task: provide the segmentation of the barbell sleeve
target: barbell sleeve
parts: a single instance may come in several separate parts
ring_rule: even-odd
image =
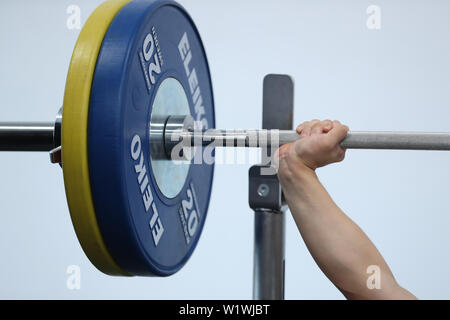
[[[51,151],[54,147],[54,133],[55,123],[32,122],[28,123],[20,122],[14,123],[0,123],[0,151]]]

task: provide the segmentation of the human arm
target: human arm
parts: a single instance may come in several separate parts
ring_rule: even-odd
[[[344,295],[347,299],[415,299],[415,297],[397,283],[387,264],[377,249],[364,232],[337,206],[319,180],[315,172],[317,168],[334,162],[343,161],[346,152],[338,145],[347,135],[348,128],[336,121],[317,121],[305,122],[297,128],[298,133],[302,133],[300,139],[293,143],[282,146],[278,153],[278,176],[290,210],[307,247],[315,261],[323,272]],[[366,270],[370,266],[376,266],[380,273],[381,287],[377,289],[369,289],[367,282],[369,275]]]

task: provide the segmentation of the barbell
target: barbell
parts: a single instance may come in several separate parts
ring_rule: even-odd
[[[185,9],[173,0],[109,0],[100,5],[91,15],[81,31],[74,49],[67,76],[63,107],[54,121],[47,123],[0,123],[0,151],[49,151],[52,162],[61,163],[70,215],[79,241],[89,260],[101,271],[110,275],[168,276],[178,271],[186,263],[196,246],[204,225],[210,198],[214,167],[214,163],[203,162],[195,165],[186,157],[186,151],[198,147],[274,147],[297,140],[299,136],[294,130],[215,130],[214,104],[210,73],[204,48],[197,29]],[[410,132],[350,132],[340,145],[345,148],[437,150],[450,150],[450,133]],[[174,161],[173,156],[177,146],[181,146],[182,161]]]

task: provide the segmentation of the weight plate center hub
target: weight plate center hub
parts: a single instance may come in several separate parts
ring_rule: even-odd
[[[184,130],[188,125],[185,120],[191,119],[188,98],[180,82],[172,77],[168,77],[160,85],[156,93],[151,113],[150,130],[150,155],[152,169],[158,188],[165,197],[170,198],[175,198],[180,192],[185,184],[188,174],[191,162],[182,160],[172,156],[170,151],[166,149],[165,143],[166,137],[170,139],[168,131]]]

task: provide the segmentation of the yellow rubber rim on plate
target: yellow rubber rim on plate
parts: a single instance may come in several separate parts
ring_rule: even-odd
[[[105,35],[116,14],[131,0],[110,0],[100,5],[90,16],[82,30],[77,41],[72,57],[67,78],[64,100],[62,123],[62,163],[66,195],[73,224],[81,246],[91,262],[102,272],[112,275],[129,275],[117,265],[111,256],[103,240],[96,217],[91,193],[88,160],[88,143],[87,139],[89,106],[92,82],[98,55]]]

